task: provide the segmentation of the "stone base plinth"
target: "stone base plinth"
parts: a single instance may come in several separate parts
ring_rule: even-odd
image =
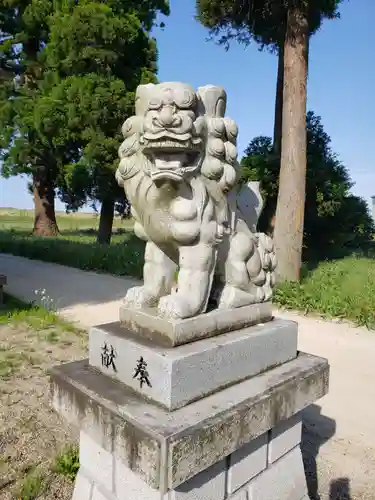
[[[80,436],[80,469],[75,485],[73,500],[222,500],[226,499],[241,500],[308,500],[306,482],[300,447],[301,435],[301,421],[298,414],[272,430],[263,434],[217,463],[209,467],[179,486],[164,494],[150,487],[136,474],[127,467],[121,459],[103,448],[83,431]],[[273,448],[278,448],[278,459],[273,458]]]
[[[327,393],[329,369],[327,360],[299,352],[296,359],[172,412],[145,400],[119,382],[90,367],[87,360],[65,364],[51,370],[51,385],[53,404],[56,410],[81,430],[81,468],[76,483],[74,500],[137,500],[167,496],[189,500],[222,500],[226,497],[255,500],[302,500],[306,492],[302,462],[299,448],[300,434],[299,412]]]
[[[172,347],[188,343],[205,338],[213,337],[221,334],[266,322],[272,320],[272,302],[264,302],[233,309],[218,309],[186,319],[176,320],[169,320],[158,317],[156,308],[142,309],[131,309],[124,306],[120,307],[120,321],[123,327],[135,333],[140,338],[151,340],[160,345]]]
[[[114,323],[92,328],[89,335],[89,363],[107,375],[116,378],[141,395],[165,407],[169,410],[174,410],[231,385],[295,358],[297,354],[298,324],[292,321],[275,319],[264,324],[245,328],[176,347],[163,347],[154,342],[140,338],[122,327],[121,323]],[[108,362],[103,364],[103,348]]]

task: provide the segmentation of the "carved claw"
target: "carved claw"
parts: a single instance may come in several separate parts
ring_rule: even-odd
[[[233,286],[226,285],[223,290],[220,297],[218,307],[220,309],[229,309],[236,308],[264,301],[265,295],[263,288],[254,286],[252,288],[252,292],[242,290]]]
[[[124,306],[134,309],[139,309],[143,307],[151,307],[156,306],[158,299],[148,291],[142,286],[137,286],[129,289],[127,292],[123,302]]]
[[[189,317],[193,315],[191,309],[187,300],[177,292],[163,297],[162,296],[159,302],[158,311],[158,315],[167,319],[181,319]]]

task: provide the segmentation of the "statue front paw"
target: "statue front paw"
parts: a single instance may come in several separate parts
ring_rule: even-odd
[[[124,306],[133,309],[139,309],[145,307],[152,307],[157,305],[157,298],[148,291],[142,286],[137,286],[129,289],[127,292],[123,302]]]
[[[190,317],[194,315],[194,311],[192,311],[188,300],[183,296],[177,292],[163,297],[162,296],[159,302],[158,311],[158,315],[164,318],[169,319],[181,319]]]

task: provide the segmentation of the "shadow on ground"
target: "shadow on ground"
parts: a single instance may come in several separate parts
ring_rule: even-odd
[[[321,486],[319,483],[319,477],[317,465],[317,459],[321,446],[333,437],[336,431],[336,422],[332,419],[323,415],[321,409],[318,405],[312,405],[303,411],[302,451],[306,477],[309,496],[310,500],[321,500],[320,492]],[[334,479],[330,482],[328,500],[352,500],[350,489],[350,479],[346,477]]]

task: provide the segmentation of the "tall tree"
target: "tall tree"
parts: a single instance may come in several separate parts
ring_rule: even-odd
[[[265,46],[279,54],[279,61],[275,109],[274,143],[276,152],[281,152],[279,200],[276,216],[275,242],[279,263],[278,271],[281,278],[294,280],[299,279],[302,249],[303,219],[305,196],[306,156],[306,89],[309,36],[318,30],[324,17],[333,18],[338,16],[337,7],[342,0],[197,0],[198,19],[209,28],[218,42],[227,46],[232,39],[248,44],[252,39],[261,44],[261,49]]]
[[[283,54],[284,64],[282,119],[281,154],[279,186],[274,235],[276,253],[279,262],[277,271],[279,278],[297,281],[300,277],[302,253],[305,203],[306,177],[306,121],[307,79],[309,27],[307,7],[307,2],[301,1],[299,5],[289,7],[287,13],[287,20]]]
[[[102,204],[99,242],[109,242],[113,217],[114,197],[123,202],[123,196],[114,179],[121,124],[132,111],[135,89],[138,84],[154,80],[156,71],[156,45],[149,32],[155,24],[158,11],[168,15],[168,0],[141,0],[135,3],[128,0],[110,0],[106,2],[86,0],[22,0],[0,0],[0,13],[5,20],[2,34],[5,50],[0,59],[2,72],[10,75],[2,89],[0,110],[1,142],[4,175],[26,174],[31,176],[35,202],[35,234],[54,235],[57,231],[54,208],[55,192],[72,208],[77,208],[87,201],[96,200]]]
[[[350,250],[364,248],[372,239],[374,232],[374,224],[368,211],[368,207],[364,201],[349,194],[352,184],[348,171],[331,150],[330,145],[331,139],[324,130],[320,117],[309,111],[307,115],[307,171],[304,237],[303,246],[305,260],[312,261],[333,257],[337,257]],[[259,136],[253,139],[247,148],[241,162],[242,177],[244,181],[253,180],[260,180],[262,192],[265,200],[265,205],[260,222],[260,229],[266,231],[270,230],[270,222],[275,211],[277,200],[279,184],[279,168],[280,158],[275,154],[271,138]]]
[[[98,241],[102,243],[110,243],[115,202],[123,200],[124,194],[115,181],[114,173],[118,160],[118,145],[121,141],[121,125],[128,116],[133,113],[134,98],[136,87],[141,83],[154,82],[156,78],[156,42],[149,34],[156,21],[156,12],[169,13],[167,0],[145,0],[134,3],[127,0],[110,0],[105,3],[93,0],[76,2],[64,5],[50,19],[50,39],[45,52],[47,64],[53,74],[57,74],[66,95],[68,122],[66,136],[76,142],[77,151],[81,152],[81,160],[65,165],[64,185],[60,188],[64,195],[68,193],[76,205],[90,200],[99,202],[101,206]]]
[[[21,173],[29,175],[32,179],[31,188],[33,192],[35,207],[34,234],[54,235],[58,230],[55,216],[54,201],[55,197],[53,179],[56,167],[56,159],[48,144],[39,135],[34,123],[38,113],[36,103],[40,96],[38,81],[42,74],[42,67],[38,58],[45,45],[48,38],[47,20],[52,10],[52,3],[48,0],[0,0],[0,14],[2,23],[0,36],[2,48],[0,62],[3,79],[0,107],[0,146],[3,163],[2,172],[4,176],[17,175]]]

